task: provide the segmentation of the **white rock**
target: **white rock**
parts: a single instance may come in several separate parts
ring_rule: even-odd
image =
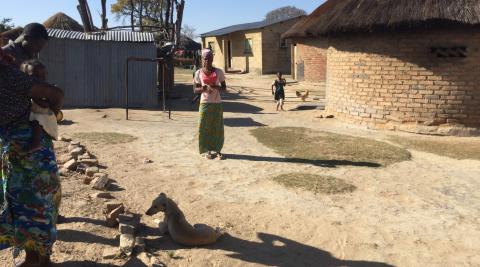
[[[92,182],[92,188],[98,190],[105,190],[109,182],[109,178],[105,176],[101,176],[103,177],[96,177]]]
[[[77,157],[84,152],[84,149],[81,147],[77,147],[75,148],[70,151],[70,155],[73,157]]]
[[[77,165],[77,163],[75,159],[72,159],[70,160],[63,165],[63,168],[70,170],[72,170],[72,171],[76,169]]]
[[[95,173],[98,173],[99,169],[98,167],[90,167],[88,168],[87,168],[85,173],[86,173],[87,176],[92,177],[93,177]]]
[[[114,248],[108,247],[103,250],[103,259],[114,259],[120,254],[118,248]]]
[[[127,234],[121,234],[120,237],[120,251],[126,255],[129,256],[132,254],[134,246],[135,246],[135,238],[133,235]]]
[[[80,159],[79,162],[86,165],[90,166],[94,166],[98,165],[98,160],[96,159]]]

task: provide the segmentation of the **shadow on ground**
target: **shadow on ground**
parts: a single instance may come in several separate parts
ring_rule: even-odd
[[[282,162],[293,163],[308,164],[321,167],[334,168],[338,166],[347,166],[366,167],[370,167],[374,168],[381,167],[381,165],[377,163],[367,162],[357,162],[345,160],[314,160],[298,158],[269,157],[249,155],[233,154],[224,154],[227,159],[240,160],[256,161],[271,162]]]
[[[224,125],[230,127],[257,127],[266,126],[266,125],[255,121],[251,118],[224,118]]]
[[[89,232],[80,231],[68,229],[60,229],[62,230],[58,230],[58,240],[65,242],[77,242],[89,244],[100,244],[112,246],[118,246],[119,242],[116,238],[114,239],[107,238],[93,234]]]
[[[166,265],[162,263],[158,263],[153,265],[147,265],[138,259],[134,257],[129,259],[126,263],[121,265],[105,264],[86,260],[82,261],[67,261],[60,263],[55,263],[54,262],[53,267],[148,267],[152,266],[157,267],[161,267],[166,266]]]
[[[258,242],[245,240],[227,234],[220,238],[218,242],[212,246],[206,247],[207,249],[220,250],[232,252],[226,256],[245,262],[269,266],[277,266],[281,267],[292,266],[328,266],[371,267],[394,267],[386,263],[357,260],[343,260],[335,258],[332,254],[326,251],[285,238],[279,236],[266,233],[257,233],[258,238],[262,241]],[[167,237],[148,240],[147,246],[155,250],[175,250],[185,248],[175,244]]]
[[[198,100],[199,99],[195,100],[195,95],[193,92],[193,88],[191,84],[177,83],[173,91],[170,96],[170,100],[167,101],[167,105],[170,105],[172,111],[191,111],[198,110]],[[231,89],[226,92],[222,92],[221,96],[224,104],[224,112],[241,113],[260,113],[263,109],[253,105],[231,101],[243,100],[248,99],[240,93]]]

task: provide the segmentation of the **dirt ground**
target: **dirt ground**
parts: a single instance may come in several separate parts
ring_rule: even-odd
[[[71,136],[80,132],[118,132],[138,137],[132,142],[112,145],[80,140],[99,160],[115,183],[112,194],[134,212],[143,214],[154,198],[162,191],[177,201],[190,223],[204,223],[225,229],[228,234],[222,237],[216,245],[200,248],[187,248],[173,243],[170,238],[159,236],[153,219],[162,219],[161,213],[152,217],[144,216],[142,233],[147,239],[148,257],[108,260],[102,258],[103,249],[118,246],[117,229],[105,228],[101,211],[103,201],[88,197],[94,192],[77,177],[63,178],[64,196],[61,213],[67,217],[67,223],[59,226],[59,237],[54,249],[54,260],[58,266],[180,266],[480,266],[480,160],[457,160],[411,149],[412,159],[384,167],[333,166],[323,167],[312,164],[287,162],[284,158],[258,142],[248,131],[259,126],[282,127],[301,127],[386,141],[391,135],[410,137],[415,135],[403,133],[373,131],[342,123],[334,119],[318,119],[321,111],[315,110],[276,112],[269,86],[274,77],[233,74],[227,76],[229,91],[225,96],[225,144],[224,149],[227,159],[210,161],[199,156],[196,135],[198,113],[191,110],[189,100],[191,89],[187,86],[180,86],[174,95],[172,119],[168,119],[168,114],[157,110],[134,110],[130,112],[130,120],[126,122],[122,109],[83,109],[65,110],[65,116],[71,123],[61,126],[61,133]],[[293,172],[312,173],[340,178],[355,186],[356,190],[350,193],[333,195],[314,194],[307,191],[287,189],[271,180],[275,176]],[[286,109],[294,108],[300,101],[295,96],[295,90],[313,89],[313,85],[293,85],[286,88],[287,99]],[[0,254],[0,264],[5,267],[12,259],[7,251]],[[178,82],[188,83],[192,77],[188,71],[177,75]],[[153,163],[143,164],[145,158],[151,159]],[[469,138],[474,142],[480,142],[480,138]],[[57,144],[58,149],[65,149],[61,144]]]

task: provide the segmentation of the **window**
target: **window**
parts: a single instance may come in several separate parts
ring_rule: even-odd
[[[247,38],[246,40],[245,38],[244,49],[244,53],[247,54],[252,54],[252,50],[253,42],[251,38]]]
[[[208,44],[207,48],[211,49],[213,53],[214,51],[215,53],[215,42],[208,42]]]
[[[464,46],[456,46],[454,47],[431,47],[431,53],[437,57],[440,58],[465,58],[467,55],[467,48]]]
[[[280,43],[280,48],[286,48],[290,47],[291,43],[290,40],[286,39],[279,39],[281,40]]]

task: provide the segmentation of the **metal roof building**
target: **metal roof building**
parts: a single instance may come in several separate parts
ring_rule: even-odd
[[[156,49],[153,34],[148,33],[117,31],[87,33],[54,29],[48,29],[49,37],[48,45],[40,52],[40,60],[47,66],[49,82],[54,83],[65,91],[65,107],[123,107],[125,103],[125,71],[128,57],[156,58]],[[156,64],[148,62],[130,62],[129,87],[130,87],[129,102],[131,106],[142,107],[153,107],[158,105],[156,82]]]

